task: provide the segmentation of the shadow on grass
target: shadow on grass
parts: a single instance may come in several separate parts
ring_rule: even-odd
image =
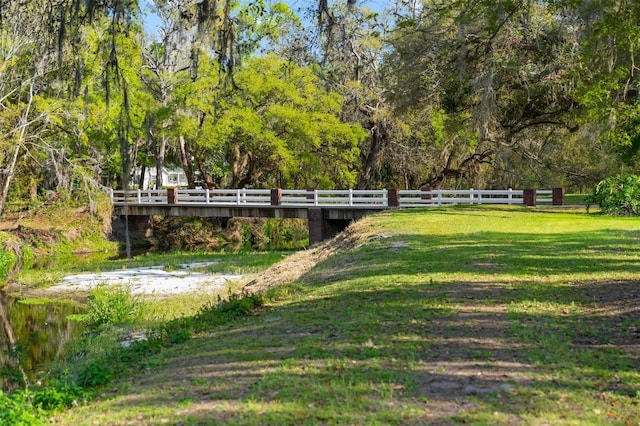
[[[367,245],[326,261],[302,279],[308,284],[305,294],[218,329],[149,360],[150,374],[136,377],[136,393],[110,403],[120,409],[147,407],[173,407],[168,420],[190,424],[354,424],[375,423],[390,424],[513,423],[538,418],[565,421],[637,423],[640,381],[640,284],[629,278],[640,272],[638,232],[597,230],[589,233],[514,233],[482,232],[454,235],[411,235],[372,238]],[[617,279],[607,282],[603,272]]]
[[[498,412],[512,420],[528,414],[567,407],[547,408],[539,402],[563,396],[573,408],[563,414],[571,418],[582,418],[574,404],[607,404],[601,397],[614,398],[625,418],[638,415],[622,400],[637,397],[640,337],[631,326],[640,320],[640,292],[636,283],[610,283],[603,292],[602,285],[586,284],[559,291],[550,287],[535,294],[512,287],[486,288],[480,283],[464,282],[450,285],[423,285],[372,292],[346,291],[335,297],[323,297],[265,310],[260,316],[249,318],[195,340],[190,348],[176,348],[159,374],[140,378],[137,386],[155,388],[153,396],[124,400],[123,406],[175,406],[178,414],[196,425],[214,422],[275,424],[322,423],[389,423],[452,422],[462,413],[477,411]]]
[[[453,277],[460,274],[481,274],[489,276],[511,275],[519,279],[584,274],[595,274],[605,271],[610,275],[620,273],[631,275],[640,273],[640,244],[640,232],[625,232],[601,230],[588,233],[546,234],[512,233],[482,232],[451,236],[406,235],[371,240],[367,245],[338,258],[331,259],[300,280],[304,282],[314,281],[321,285],[327,285],[340,280],[393,275],[423,275],[448,274]],[[316,280],[315,275],[324,268],[333,272]]]

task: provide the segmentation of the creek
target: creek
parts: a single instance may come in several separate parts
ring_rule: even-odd
[[[68,319],[68,315],[81,313],[82,308],[76,304],[68,301],[52,300],[37,301],[16,298],[0,290],[0,315],[4,316],[0,320],[0,390],[7,385],[11,376],[15,377],[17,364],[25,372],[30,381],[36,380],[36,372],[55,360],[62,352],[66,343],[79,336],[82,331],[81,324]],[[11,339],[16,339],[16,353],[9,353]]]
[[[62,299],[20,299],[0,290],[0,390],[8,383],[7,374],[16,374],[16,366],[21,367],[31,381],[36,379],[35,375],[62,354],[65,344],[79,337],[82,331],[82,324],[68,319],[69,315],[81,313],[82,309],[77,303]],[[193,293],[203,294],[227,289],[230,282],[242,279],[242,274],[212,274],[199,271],[218,262],[193,262],[191,263],[177,264],[168,269],[162,266],[140,267],[129,267],[109,271],[71,275],[65,276],[58,284],[41,290],[40,294],[46,295],[49,291],[52,295],[85,293],[98,285],[126,286],[133,296],[166,296]],[[12,340],[17,342],[17,359],[8,352]]]

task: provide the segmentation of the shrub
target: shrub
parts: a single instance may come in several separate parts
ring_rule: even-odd
[[[255,309],[263,305],[264,301],[263,296],[259,294],[244,294],[240,295],[236,294],[231,294],[227,300],[221,300],[216,304],[211,304],[203,306],[194,318],[194,324],[196,331],[202,331],[208,329],[212,326],[224,324],[237,318],[250,315]]]
[[[106,285],[99,285],[90,292],[85,320],[90,328],[96,329],[103,326],[114,325],[130,324],[141,318],[143,311],[143,306],[142,302],[132,295],[128,287],[110,287]]]
[[[587,209],[594,204],[600,206],[602,212],[609,214],[636,215],[640,214],[640,176],[629,174],[620,174],[603,180],[597,184],[591,193],[586,199]]]
[[[33,405],[44,410],[60,410],[71,407],[78,400],[84,398],[84,393],[78,385],[66,380],[61,379],[53,380],[47,385],[33,392]]]
[[[44,424],[38,418],[32,405],[21,391],[8,395],[0,391],[0,425],[29,426],[39,425]]]
[[[113,379],[114,371],[118,371],[114,367],[117,363],[106,358],[98,357],[90,360],[86,363],[79,366],[77,382],[80,387],[95,387],[108,383]]]
[[[10,276],[16,266],[17,261],[16,250],[19,249],[14,238],[5,233],[0,233],[0,281],[5,280]]]

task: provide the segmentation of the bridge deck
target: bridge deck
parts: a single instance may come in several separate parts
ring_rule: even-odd
[[[217,217],[224,218],[241,217],[309,219],[309,209],[319,209],[323,211],[323,216],[332,220],[355,220],[376,212],[389,209],[385,206],[343,206],[325,207],[303,206],[290,206],[250,205],[241,206],[189,204],[128,204],[114,206],[114,215],[120,216],[124,215],[137,216],[174,216],[197,217]]]
[[[333,236],[352,221],[382,210],[401,208],[427,207],[458,203],[473,204],[496,204],[535,205],[539,203],[564,204],[564,190],[560,188],[545,191],[525,190],[433,190],[429,189],[413,190],[286,190],[282,189],[260,190],[252,189],[188,190],[169,188],[165,190],[110,191],[115,215],[127,217],[174,216],[231,218],[235,217],[286,218],[306,219],[309,223],[309,236],[311,244]]]
[[[186,205],[204,208],[211,206],[220,207],[247,207],[310,208],[316,207],[345,208],[385,209],[391,207],[426,207],[457,203],[474,204],[521,204],[552,203],[557,190],[473,190],[433,190],[429,189],[411,190],[388,189],[382,190],[314,190],[258,189],[200,189],[192,190],[169,188],[162,190],[153,190],[111,191],[111,198],[114,206],[153,205]],[[525,200],[526,191],[533,191],[533,200]]]

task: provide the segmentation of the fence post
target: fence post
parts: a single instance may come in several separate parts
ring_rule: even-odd
[[[431,204],[432,202],[432,195],[431,191],[434,189],[430,186],[424,186],[420,188],[421,192],[421,200],[422,200],[427,204]]]
[[[474,204],[473,199],[474,201],[474,188],[470,188],[469,195],[470,200],[470,204],[472,205]]]
[[[387,206],[390,207],[399,207],[400,203],[399,190],[398,188],[389,188],[388,190],[387,188],[388,197],[388,201]]]
[[[282,189],[278,188],[274,188],[272,189],[271,190],[271,206],[280,206],[282,202]]]
[[[513,190],[512,188],[508,188],[508,204],[510,205],[512,204],[513,196]]]
[[[557,188],[553,188],[552,191],[552,205],[557,206],[564,206],[565,204],[565,188],[561,187]]]
[[[315,201],[315,188],[309,187],[307,188],[306,189],[306,197],[307,203],[309,203],[313,205],[317,205]]]
[[[536,189],[524,189],[523,194],[523,204],[526,206],[536,206]]]
[[[168,187],[167,190],[167,203],[170,204],[177,204],[178,200],[178,188],[176,187]]]

